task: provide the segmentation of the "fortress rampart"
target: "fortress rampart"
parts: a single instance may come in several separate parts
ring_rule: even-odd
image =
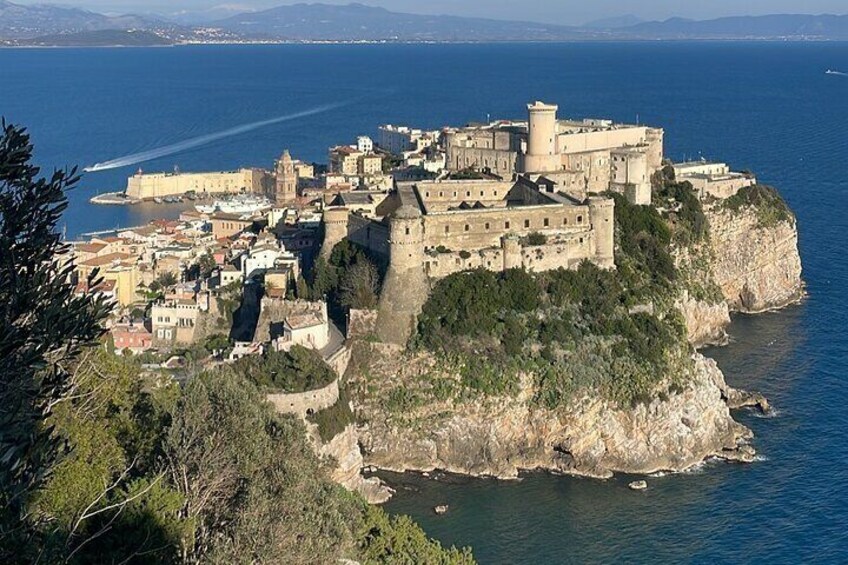
[[[292,414],[304,417],[333,406],[339,400],[339,391],[338,378],[328,385],[319,389],[298,393],[272,393],[266,395],[267,400],[272,403],[277,412],[283,414]]]
[[[128,178],[126,192],[128,197],[143,199],[179,195],[192,191],[197,193],[220,194],[230,193],[234,194],[244,192],[260,194],[264,193],[270,174],[266,170],[251,168],[233,171],[185,173],[138,173]]]

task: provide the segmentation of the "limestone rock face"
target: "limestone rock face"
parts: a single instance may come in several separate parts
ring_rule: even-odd
[[[711,242],[714,248],[715,260],[713,267],[716,281],[721,288],[731,310],[745,312],[758,312],[785,306],[798,300],[803,295],[803,284],[801,278],[801,262],[798,249],[798,235],[795,220],[781,222],[769,227],[759,227],[756,213],[751,207],[735,212],[715,207],[706,211],[710,224]]]
[[[450,411],[431,405],[421,408],[419,426],[394,426],[391,418],[376,412],[366,414],[371,424],[360,430],[360,439],[366,451],[365,463],[393,471],[429,471],[437,468],[466,475],[515,478],[520,470],[542,469],[554,472],[603,478],[610,477],[613,472],[648,473],[663,470],[684,470],[711,456],[731,458],[751,435],[749,430],[732,419],[725,397],[729,388],[715,362],[695,353],[696,371],[687,388],[662,400],[628,409],[619,408],[597,398],[585,398],[568,408],[555,412],[532,405],[532,379],[523,379],[520,395],[512,399],[488,399],[463,404]]]
[[[331,475],[332,480],[348,489],[360,493],[369,503],[379,504],[388,500],[391,496],[391,490],[376,477],[366,479],[361,473],[363,466],[363,459],[359,447],[357,430],[354,425],[349,425],[344,431],[337,435],[329,442],[320,446],[318,450],[319,457],[332,457],[335,461]]]
[[[688,341],[696,347],[702,347],[708,345],[725,345],[729,339],[725,329],[731,322],[728,304],[724,301],[716,304],[696,300],[685,294],[677,306],[683,314],[687,327]]]

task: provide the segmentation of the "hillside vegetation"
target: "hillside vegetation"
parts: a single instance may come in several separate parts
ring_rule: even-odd
[[[648,401],[670,388],[685,385],[690,350],[683,321],[674,306],[678,273],[670,253],[673,231],[653,207],[632,206],[616,195],[616,270],[604,271],[586,261],[575,271],[562,269],[536,274],[514,269],[498,274],[484,270],[456,273],[437,282],[421,313],[414,345],[434,352],[457,368],[461,386],[489,395],[515,394],[521,371],[534,374],[537,387],[536,402],[551,409],[566,404],[579,393],[593,391],[612,401],[624,405]]]

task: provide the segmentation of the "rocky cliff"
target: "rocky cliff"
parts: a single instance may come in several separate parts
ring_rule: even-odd
[[[346,376],[360,423],[357,440],[365,456],[362,463],[393,471],[429,471],[436,469],[475,476],[516,477],[521,470],[541,469],[553,472],[604,478],[618,472],[645,474],[663,470],[680,471],[711,457],[751,462],[756,451],[747,443],[752,433],[733,419],[729,410],[751,404],[768,411],[766,399],[729,387],[715,362],[693,352],[684,384],[657,388],[654,399],[625,406],[604,399],[602,394],[586,392],[556,410],[537,402],[537,379],[531,374],[522,374],[518,391],[498,397],[463,388],[462,378],[429,353],[406,351],[400,347],[357,339],[354,343],[354,360]],[[728,202],[719,200],[704,206],[703,213],[709,224],[709,235],[672,253],[679,276],[676,304],[686,323],[689,342],[696,346],[726,343],[731,311],[755,312],[782,307],[799,299],[804,294],[795,219],[778,195],[768,189]]]
[[[705,208],[710,224],[710,239],[714,252],[713,274],[731,310],[743,312],[758,312],[783,307],[796,301],[803,295],[802,270],[798,246],[798,235],[795,218],[790,216],[787,220],[764,223],[756,207],[745,207],[735,211],[720,205]]]
[[[689,278],[683,286],[694,287],[695,292],[685,287],[678,305],[687,323],[689,342],[698,347],[709,345],[721,345],[727,342],[726,328],[730,323],[730,311],[753,313],[780,308],[797,301],[803,296],[797,226],[794,218],[790,215],[783,220],[763,223],[761,210],[752,205],[731,211],[720,201],[704,208],[710,225],[709,248],[701,250],[696,254],[686,249],[677,250],[675,259],[678,266]]]
[[[754,451],[746,442],[751,436],[749,430],[731,418],[727,399],[732,397],[736,405],[749,403],[749,396],[729,388],[715,362],[695,353],[694,371],[689,385],[673,394],[633,408],[622,409],[596,397],[585,397],[567,408],[554,411],[537,406],[533,401],[534,389],[531,378],[523,377],[519,395],[508,398],[474,397],[458,403],[431,401],[392,414],[381,400],[392,393],[386,390],[361,396],[361,417],[367,422],[360,430],[360,440],[365,450],[365,463],[393,471],[429,471],[436,468],[469,475],[515,478],[520,470],[541,469],[553,472],[604,478],[616,472],[647,473],[663,470],[684,470],[712,456],[750,461]],[[371,344],[364,344],[372,361],[370,375],[351,374],[352,382],[359,382],[361,391],[374,390],[374,384],[384,375],[392,375],[395,382],[411,382],[434,371],[433,360],[421,355],[411,358],[387,351]]]
[[[391,496],[391,490],[375,477],[365,479],[361,473],[364,465],[359,445],[359,435],[354,425],[350,425],[324,445],[315,429],[311,436],[319,456],[325,459],[332,459],[332,468],[331,479],[349,490],[360,493],[369,503],[378,504],[387,501]]]

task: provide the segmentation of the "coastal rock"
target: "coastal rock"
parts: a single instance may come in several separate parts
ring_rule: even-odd
[[[637,480],[629,483],[628,486],[631,490],[637,490],[635,491],[646,490],[648,487],[647,481],[642,480]]]
[[[329,442],[320,446],[318,453],[321,457],[335,459],[335,464],[330,477],[337,483],[362,495],[369,503],[378,504],[385,502],[391,498],[392,492],[378,477],[372,477],[366,478],[362,476],[363,460],[359,447],[357,430],[354,425],[349,425]]]
[[[715,259],[713,266],[715,280],[721,288],[731,310],[752,313],[783,307],[800,299],[803,295],[802,270],[798,246],[798,234],[795,219],[780,221],[768,227],[761,227],[755,209],[748,207],[735,212],[716,205],[705,210],[710,223],[710,233]]]
[[[730,323],[730,312],[727,302],[721,302],[714,304],[697,300],[685,293],[678,306],[684,317],[686,323],[688,341],[697,348],[709,345],[725,345],[728,341],[728,336],[726,330]]]
[[[445,504],[446,505],[438,505],[434,507],[434,512],[438,515],[442,515],[446,514],[449,508],[449,506]]]
[[[666,470],[675,471],[687,469],[712,456],[723,456],[736,451],[751,435],[750,430],[732,419],[726,399],[731,390],[714,361],[694,353],[695,374],[686,388],[661,399],[631,408],[618,407],[596,397],[584,397],[567,408],[553,411],[542,408],[532,402],[534,391],[532,379],[524,376],[520,393],[514,398],[483,398],[453,406],[431,403],[403,413],[403,420],[381,411],[375,402],[359,407],[370,424],[360,435],[367,463],[392,471],[430,471],[438,469],[460,474],[514,479],[520,470],[543,469],[551,472],[609,479],[614,472],[645,474]],[[422,360],[396,359],[393,371],[426,371],[427,367],[415,367]]]

